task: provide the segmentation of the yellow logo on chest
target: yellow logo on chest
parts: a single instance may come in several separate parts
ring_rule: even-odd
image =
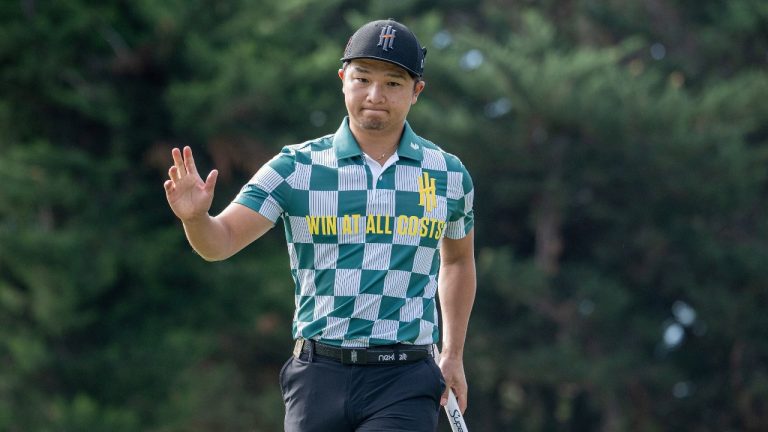
[[[437,206],[436,193],[436,180],[429,177],[428,173],[424,172],[422,176],[418,177],[419,189],[419,205],[425,207],[426,211],[430,212]]]

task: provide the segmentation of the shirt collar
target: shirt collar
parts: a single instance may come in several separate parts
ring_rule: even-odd
[[[349,125],[349,118],[345,117],[342,123],[333,138],[333,145],[338,159],[348,158],[362,155],[363,153],[359,145],[351,132]],[[404,124],[404,129],[398,147],[397,153],[399,157],[404,157],[419,161],[423,160],[423,146],[420,139],[413,131],[407,121]]]

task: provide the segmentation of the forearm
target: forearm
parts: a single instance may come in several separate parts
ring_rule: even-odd
[[[225,259],[232,255],[230,246],[230,234],[226,225],[219,220],[206,214],[197,218],[182,221],[187,239],[194,250],[204,259],[208,261],[215,261]]]
[[[474,259],[471,255],[454,262],[444,263],[441,267],[439,275],[438,287],[442,318],[442,324],[443,340],[441,357],[462,359],[469,320],[476,292],[476,275]]]

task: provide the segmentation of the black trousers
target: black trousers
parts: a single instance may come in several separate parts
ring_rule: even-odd
[[[437,426],[440,397],[445,388],[445,382],[438,367],[431,357],[411,363],[390,365],[346,365],[334,360],[303,352],[300,358],[292,357],[285,363],[280,373],[280,385],[286,409],[284,426],[286,432],[434,432]]]

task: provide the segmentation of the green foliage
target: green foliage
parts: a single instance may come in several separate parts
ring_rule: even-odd
[[[408,118],[418,132],[460,156],[475,177],[479,290],[466,347],[470,392],[469,422],[473,430],[766,430],[768,345],[765,341],[768,268],[767,248],[768,76],[765,71],[768,11],[761,0],[688,2],[499,1],[403,2],[289,1],[77,2],[7,2],[0,7],[0,431],[127,431],[280,430],[283,414],[276,375],[291,349],[292,283],[280,227],[229,261],[207,264],[190,250],[162,195],[171,146],[193,145],[201,171],[221,170],[214,211],[223,208],[251,175],[282,146],[333,132],[345,112],[336,71],[344,43],[353,29],[372,18],[391,17],[407,22],[427,47],[426,88]]]
[[[749,331],[738,329],[719,336],[713,328],[738,310],[743,319],[746,304],[715,312],[716,305],[735,305],[739,296],[751,304],[764,304],[764,296],[742,292],[742,285],[762,284],[766,266],[736,264],[764,258],[763,225],[756,217],[765,206],[764,190],[766,182],[764,141],[766,74],[748,69],[727,79],[713,75],[709,86],[688,88],[679,73],[668,74],[648,64],[641,51],[642,39],[628,38],[611,45],[562,46],[556,28],[537,11],[519,14],[520,29],[503,37],[458,31],[437,62],[446,72],[438,86],[455,90],[421,106],[419,120],[430,124],[439,143],[472,143],[472,152],[456,147],[472,172],[479,172],[477,210],[481,220],[478,243],[490,246],[479,253],[480,294],[477,309],[488,312],[475,315],[469,341],[473,352],[489,353],[499,346],[515,347],[474,361],[482,404],[515,413],[486,425],[487,430],[534,430],[576,427],[630,430],[629,418],[640,418],[638,428],[691,427],[701,418],[683,408],[696,403],[711,406],[726,404],[716,389],[725,382],[708,378],[722,376],[724,357]],[[671,310],[676,301],[689,303],[702,314],[696,324],[686,330],[683,345],[664,346],[662,336],[675,319]],[[743,423],[740,418],[760,416],[745,404],[733,405],[703,421],[757,430],[761,422]],[[551,414],[529,411],[530,404],[554,404]],[[730,368],[728,374],[761,376],[740,366]],[[537,401],[502,397],[510,389]],[[483,60],[472,66],[466,61],[473,49]],[[731,231],[757,234],[752,240],[725,233]],[[691,367],[696,357],[713,358],[704,365]],[[765,398],[745,390],[751,404]],[[746,362],[753,366],[760,355],[751,351]],[[680,416],[671,417],[670,407],[680,407]],[[679,389],[700,388],[693,396]]]

